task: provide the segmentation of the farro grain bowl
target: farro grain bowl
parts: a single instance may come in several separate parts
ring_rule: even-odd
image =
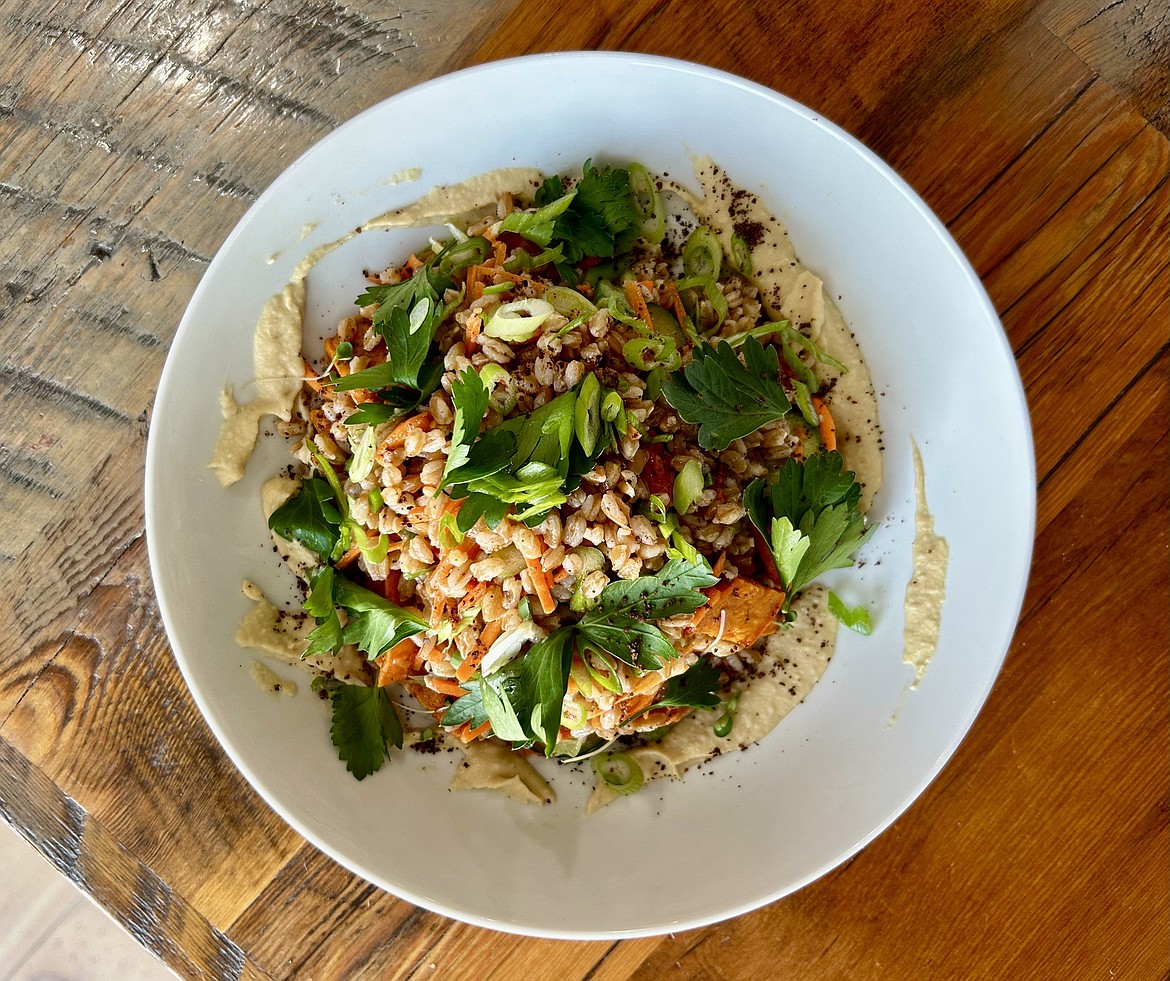
[[[726,750],[754,744],[810,690],[829,660],[837,618],[864,631],[867,611],[847,610],[812,583],[827,570],[846,567],[876,527],[864,514],[881,475],[874,391],[858,349],[816,279],[797,263],[782,225],[708,159],[696,163],[699,193],[633,163],[588,162],[572,175],[499,170],[460,187],[438,187],[415,205],[380,217],[370,227],[446,222],[447,234],[362,275],[366,286],[315,360],[294,351],[304,376],[281,381],[292,463],[264,486],[264,508],[275,542],[304,585],[304,611],[280,612],[247,583],[254,606],[237,633],[240,644],[305,662],[317,674],[313,687],[332,702],[332,738],[341,758],[359,780],[378,770],[397,747],[452,741],[467,754],[452,786],[498,789],[524,800],[551,801],[553,789],[527,761],[533,754],[591,763],[597,778],[591,809]],[[257,330],[282,351],[264,371],[279,379],[301,332],[293,292]],[[213,463],[225,483],[242,470],[237,424],[250,408],[224,403],[228,421]]]

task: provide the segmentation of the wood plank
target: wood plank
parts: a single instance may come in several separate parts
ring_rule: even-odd
[[[1170,141],[1128,111],[1124,102],[1109,88],[1094,84],[955,220],[951,229],[982,276],[1016,350],[1032,413],[1038,472],[1045,476],[1109,405],[1117,392],[1114,379],[1125,385],[1148,364],[1166,341],[1162,325],[1167,294],[1165,278],[1170,261],[1168,202],[1170,198]],[[1056,404],[1077,406],[1075,416],[1055,409]],[[1036,188],[1032,198],[1020,198],[1019,188]],[[1087,342],[1086,329],[1098,336]]]
[[[599,0],[588,12],[549,2],[442,0],[415,8],[273,0],[237,5],[100,0],[83,5],[2,0],[8,45],[0,85],[0,254],[1,400],[25,408],[0,424],[0,710],[0,812],[185,977],[753,978],[800,972],[801,976],[935,978],[962,968],[987,976],[1165,975],[1167,814],[1159,775],[1168,750],[1166,622],[1147,613],[1166,596],[1168,360],[1167,10],[1138,0],[864,0],[848,9],[814,0],[787,7],[687,0]],[[841,123],[897,166],[951,227],[987,281],[1018,354],[1034,418],[1042,474],[1036,560],[1020,632],[987,708],[943,774],[904,817],[855,859],[794,896],[731,922],[670,937],[583,944],[507,937],[428,914],[369,886],[305,843],[259,800],[223,755],[184,689],[157,620],[142,537],[141,471],[153,385],[182,310],[213,252],[250,202],[305,146],[365,106],[435,72],[490,57],[561,48],[623,48],[697,59],[777,88]]]
[[[1135,110],[1170,137],[1170,7],[1159,3],[1148,3],[1137,0],[1062,0],[1044,5],[1043,20],[1068,47],[1131,100]]]

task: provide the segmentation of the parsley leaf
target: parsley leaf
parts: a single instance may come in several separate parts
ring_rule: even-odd
[[[365,402],[346,417],[343,423],[347,426],[367,425],[376,426],[389,421],[401,414],[403,410],[396,406],[379,402]]]
[[[859,507],[860,487],[852,471],[845,471],[841,455],[836,451],[815,453],[805,461],[787,459],[771,485],[755,480],[745,490],[743,501],[753,523],[769,544],[785,591],[785,611],[799,591],[828,570],[852,566],[852,554],[872,537],[877,525],[868,525]]]
[[[451,386],[451,394],[454,407],[454,419],[451,440],[451,447],[436,494],[446,485],[455,471],[469,460],[471,446],[478,432],[488,405],[488,390],[473,368],[467,367]]]
[[[497,528],[509,509],[508,502],[500,500],[490,494],[477,492],[468,494],[461,506],[456,519],[456,528],[463,535],[472,528],[481,516],[490,530]]]
[[[630,191],[629,174],[626,169],[607,166],[599,170],[586,161],[581,179],[575,182],[570,203],[556,219],[550,241],[536,243],[546,246],[552,243],[561,243],[565,260],[558,268],[576,263],[585,257],[608,258],[628,251],[640,231],[640,219]],[[537,206],[549,207],[566,196],[563,182],[558,176],[546,180],[539,190],[536,199]]]
[[[387,688],[330,682],[328,687],[332,708],[331,739],[348,770],[359,780],[377,771],[389,757],[388,742],[399,748],[403,742],[403,728],[391,701]]]
[[[299,542],[324,560],[328,559],[339,540],[342,516],[336,507],[332,487],[324,480],[313,477],[303,481],[298,492],[273,512],[268,521],[269,529],[286,540]]]
[[[354,644],[372,659],[403,640],[427,628],[427,621],[417,612],[399,606],[339,575],[334,581],[334,600],[347,611],[349,618],[342,632],[343,642]]]
[[[390,310],[380,329],[387,345],[387,360],[380,364],[349,374],[331,384],[336,391],[366,390],[377,391],[398,386],[413,389],[419,389],[419,377],[442,317],[442,309],[436,300],[424,297],[408,313],[398,306]]]
[[[699,425],[698,441],[704,449],[724,450],[733,440],[747,435],[786,414],[791,406],[780,382],[778,354],[774,348],[766,348],[751,336],[741,346],[745,361],[740,361],[733,347],[723,340],[716,348],[706,343],[695,346],[693,362],[663,380],[662,393],[685,421]]]
[[[513,232],[543,248],[547,248],[552,240],[557,220],[571,204],[576,196],[576,192],[572,191],[533,211],[513,211],[500,222],[499,232]]]

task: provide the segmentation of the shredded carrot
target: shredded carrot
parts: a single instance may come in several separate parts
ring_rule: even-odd
[[[653,694],[647,693],[632,696],[623,702],[622,707],[622,717],[624,721],[650,705],[653,701]]]
[[[412,681],[405,681],[402,686],[428,711],[437,712],[446,707],[449,703],[447,696],[434,691],[421,683]],[[467,693],[461,691],[461,695]]]
[[[481,663],[491,645],[502,634],[502,620],[498,620],[487,623],[481,632],[474,650],[468,654],[456,670],[456,678],[461,682],[467,682]]]
[[[494,244],[494,263],[501,268],[506,260],[507,252],[507,246],[505,242],[497,240]]]
[[[383,687],[403,681],[410,673],[419,649],[412,638],[407,638],[387,650],[376,659],[379,665],[376,687]]]
[[[391,568],[388,572],[386,579],[382,581],[381,588],[382,593],[385,598],[396,605],[401,602],[399,587],[401,580],[401,572],[397,569]]]
[[[451,732],[452,734],[462,742],[469,743],[487,734],[491,727],[490,720],[472,729],[469,722],[465,722]]]
[[[725,564],[726,556],[726,549],[721,554],[712,568],[712,574],[718,578],[721,576],[723,568]]]
[[[348,550],[333,566],[337,569],[345,569],[355,561],[361,555],[361,550],[355,545]]]
[[[556,600],[552,597],[548,574],[542,569],[539,557],[535,559],[526,559],[526,564],[530,574],[535,592],[540,602],[542,610],[545,614],[551,614],[556,608]]]
[[[483,287],[479,280],[480,265],[473,265],[468,268],[466,278],[466,296],[473,301],[482,298],[483,292]]]
[[[480,635],[480,644],[486,649],[490,647],[500,635],[503,630],[503,619],[497,619],[486,624]]]
[[[455,679],[451,679],[440,677],[432,674],[429,679],[431,688],[436,691],[442,694],[457,698],[461,697],[467,693],[459,684]]]
[[[429,412],[425,411],[400,422],[381,445],[381,450],[398,448],[404,445],[407,437],[412,431],[420,429],[424,430],[429,428],[432,420]]]
[[[469,587],[468,591],[459,601],[458,606],[461,610],[478,604],[482,599],[484,595],[490,587],[488,582],[478,582],[474,585]]]
[[[831,451],[836,449],[837,445],[835,423],[824,402],[819,396],[813,396],[811,400],[815,411],[819,419],[819,430],[821,439],[825,449]]]
[[[412,274],[420,268],[424,264],[416,255],[412,254],[405,263],[404,269],[408,271]]]
[[[653,331],[653,322],[645,299],[642,294],[639,284],[633,280],[627,280],[624,285],[627,298],[636,315],[643,321],[647,328]]]
[[[664,287],[664,291],[667,299],[680,326],[686,322],[686,313],[677,286],[673,280],[666,280]]]

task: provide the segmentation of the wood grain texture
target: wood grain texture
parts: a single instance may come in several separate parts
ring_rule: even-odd
[[[789,976],[855,978],[1170,978],[1170,823],[1164,774],[1170,746],[1168,423],[1170,419],[1170,19],[1165,6],[1132,0],[875,0],[745,4],[716,0],[605,0],[585,5],[441,0],[411,7],[291,0],[93,0],[89,3],[0,0],[7,50],[0,72],[0,399],[0,624],[0,814],[185,978],[751,979]],[[502,56],[571,48],[627,49],[686,58],[738,73],[803,101],[864,140],[903,174],[953,232],[996,302],[1026,385],[1036,441],[1040,498],[1034,564],[1019,631],[988,704],[945,771],[897,823],[852,860],[790,898],[726,923],[669,937],[577,944],[507,937],[431,915],[366,884],[304,842],[254,794],[226,758],[186,692],[163,633],[149,580],[140,489],[153,391],[181,313],[216,248],[256,196],[308,145],[369,104],[440,72]]]

